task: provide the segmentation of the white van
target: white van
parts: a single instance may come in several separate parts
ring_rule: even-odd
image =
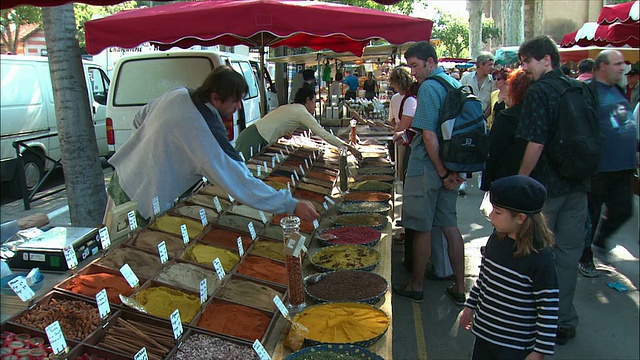
[[[229,140],[234,144],[239,132],[261,118],[259,86],[265,82],[259,82],[259,62],[252,58],[231,53],[196,50],[181,50],[178,51],[155,52],[127,55],[119,59],[116,64],[107,104],[107,138],[111,151],[117,151],[131,136],[134,116],[141,107],[171,89],[182,86],[193,89],[198,88],[210,72],[217,66],[228,65],[244,76],[250,90],[242,102],[243,107],[234,114],[233,127],[228,126]]]
[[[1,89],[0,95],[1,147],[1,182],[11,182],[12,192],[19,189],[17,170],[17,160],[13,142],[17,140],[25,140],[29,147],[49,157],[57,160],[61,157],[58,138],[52,86],[48,59],[44,57],[9,55],[0,55]],[[106,102],[109,85],[109,79],[100,65],[83,60],[86,82],[100,156],[109,156],[109,150],[106,139]],[[55,164],[51,161],[47,161],[21,148],[23,155],[27,189],[31,190],[40,180],[48,169]],[[50,134],[55,136],[30,141],[29,139]]]

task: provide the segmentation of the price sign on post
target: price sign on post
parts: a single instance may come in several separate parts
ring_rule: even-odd
[[[168,260],[168,254],[165,241],[163,241],[158,244],[158,248],[161,264],[163,264],[167,262]]]
[[[258,355],[260,360],[271,360],[271,358],[264,347],[258,339],[256,339],[253,344],[252,346],[254,350]]]
[[[138,227],[136,218],[135,211],[131,210],[133,211],[131,211],[127,213],[129,224],[130,230],[132,231],[136,229]]]
[[[254,153],[253,147],[251,145],[250,150],[250,156],[253,157]]]
[[[199,213],[202,225],[205,226],[208,224],[208,219],[206,215],[205,209],[203,208],[202,207],[199,211]]]
[[[216,272],[219,279],[222,280],[226,275],[225,271],[218,257],[213,261],[213,266]]]
[[[78,264],[78,262],[75,250],[72,246],[66,246],[63,250],[68,269],[72,270],[76,268]]]
[[[253,223],[254,222],[249,222],[248,225],[248,227],[252,240],[255,240],[257,236]]]
[[[323,201],[323,205],[322,203],[324,209],[327,210],[329,209],[329,207],[326,201],[324,203]]]
[[[239,237],[237,239],[237,244],[239,256],[242,257],[244,254],[244,250],[243,246],[242,239],[243,238]]]
[[[266,224],[268,221],[266,217],[264,212],[263,211],[259,211],[259,215],[263,224]]]
[[[288,146],[286,145],[285,144],[285,149],[287,152],[287,154],[290,154],[290,151]]]
[[[99,230],[99,234],[102,248],[105,249],[109,247],[111,243],[109,233],[107,227],[104,227]]]
[[[297,170],[294,170],[294,174],[296,178],[297,181],[300,181],[300,176],[298,174]]]
[[[25,302],[31,300],[35,295],[34,291],[28,285],[24,276],[19,276],[14,278],[8,282],[9,287],[14,291],[21,301]]]
[[[273,301],[276,306],[283,316],[284,318],[288,318],[289,313],[286,307],[280,298],[276,295],[275,297],[274,295]]]
[[[300,164],[299,166],[301,174],[302,175],[306,174],[305,173],[302,165]]]
[[[59,321],[56,321],[46,327],[45,330],[54,354],[57,355],[63,352],[67,348],[67,344],[64,335],[60,326]]]
[[[269,169],[268,171],[267,162],[265,161],[263,161],[263,165],[265,173],[268,173]]]
[[[305,160],[305,166],[308,171],[309,168],[309,163],[307,159],[305,157],[304,162]]]
[[[201,305],[205,303],[207,299],[207,282],[205,277],[200,283],[200,303]]]
[[[243,162],[247,162],[246,161],[244,154],[241,152],[239,152],[241,158]]]
[[[291,192],[291,187],[289,182],[287,182],[287,189],[289,192],[290,194]]]
[[[143,347],[135,354],[133,359],[136,360],[148,360],[148,356],[147,354],[146,347]]]
[[[231,196],[233,195],[228,194],[228,198],[231,203],[232,203],[236,200]]]
[[[189,237],[187,229],[186,224],[182,224],[180,227],[182,238],[184,244],[188,244],[189,242]]]
[[[276,158],[274,155],[271,159],[271,167],[274,168],[275,168]]]
[[[183,332],[183,329],[182,324],[178,308],[171,313],[170,318],[171,324],[173,331],[174,335],[174,339],[179,339]]]
[[[124,264],[120,269],[121,274],[125,277],[126,282],[127,281],[131,288],[135,288],[139,283],[139,280],[131,268],[128,264]]]
[[[314,219],[313,222],[314,229],[318,229],[319,225],[319,223],[317,219]]]
[[[281,154],[283,161],[285,158],[285,156],[283,150],[280,150],[280,156]]]
[[[207,184],[208,181],[206,177],[202,176],[201,179],[204,184]]]
[[[325,195],[324,198],[329,204],[334,205],[335,205],[335,201],[328,196]]]
[[[222,212],[222,207],[219,198],[216,196],[215,195],[213,199],[214,205],[215,207],[217,212],[220,213]]]
[[[102,289],[101,291],[97,293],[95,297],[101,319],[105,319],[110,313],[110,307],[107,294],[106,289]]]
[[[160,208],[159,199],[157,196],[153,198],[152,202],[154,215],[158,215],[160,212]]]
[[[296,187],[295,186],[295,183],[296,185],[295,180],[293,173],[291,176],[291,180],[292,186]]]
[[[257,177],[261,177],[261,171],[262,167],[261,165],[257,165]]]

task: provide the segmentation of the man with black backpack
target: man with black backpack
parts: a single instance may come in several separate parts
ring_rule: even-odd
[[[523,175],[531,176],[546,186],[548,193],[543,212],[555,237],[554,251],[559,283],[559,317],[556,342],[562,345],[575,336],[578,323],[578,315],[573,304],[577,278],[577,263],[581,255],[584,244],[583,239],[587,214],[587,194],[590,178],[597,170],[602,142],[597,118],[595,97],[590,89],[583,83],[565,76],[560,69],[560,58],[557,46],[546,34],[528,40],[520,46],[518,55],[524,69],[533,81],[524,101],[520,123],[515,136],[528,141],[519,172]]]

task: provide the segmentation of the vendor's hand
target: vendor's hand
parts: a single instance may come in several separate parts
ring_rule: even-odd
[[[402,142],[403,140],[402,135],[403,137],[404,131],[398,131],[400,132],[395,132],[392,137],[394,142]]]
[[[295,208],[294,214],[300,218],[304,220],[312,221],[319,218],[319,214],[317,213],[313,204],[307,201],[299,200]]]
[[[472,308],[466,307],[461,311],[460,316],[459,323],[460,327],[466,330],[470,330],[471,328],[474,311]]]

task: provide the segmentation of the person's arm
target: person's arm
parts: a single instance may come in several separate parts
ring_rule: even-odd
[[[463,181],[457,173],[447,169],[442,162],[439,156],[439,145],[436,133],[428,130],[423,130],[422,135],[423,141],[428,154],[435,168],[438,175],[442,180],[444,188],[451,190],[460,185]]]
[[[519,175],[529,176],[536,166],[541,155],[544,147],[544,145],[529,141],[527,145],[519,171]]]
[[[313,133],[317,135],[332,145],[339,147],[347,147],[352,154],[357,158],[361,158],[361,153],[353,146],[345,142],[339,138],[327,131],[318,123],[314,117],[305,110],[305,113],[298,117],[300,124],[310,129]]]

